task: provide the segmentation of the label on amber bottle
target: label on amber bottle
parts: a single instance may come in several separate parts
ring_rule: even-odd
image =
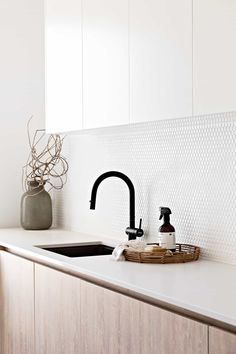
[[[175,237],[175,232],[159,232],[158,238],[158,242],[161,247],[173,250],[174,249],[176,248]]]

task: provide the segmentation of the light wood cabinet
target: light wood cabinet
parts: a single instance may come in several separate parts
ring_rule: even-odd
[[[129,75],[128,70],[129,66],[128,59],[128,0],[83,0],[83,100],[84,106],[83,110],[84,116],[84,128],[92,128],[124,124],[129,123]]]
[[[35,264],[35,332],[36,354],[80,354],[84,353],[81,348],[81,332],[80,328],[81,322],[80,297],[80,281],[79,279],[55,270]]]
[[[119,349],[120,338],[119,333],[120,326],[119,309],[119,294],[107,290],[103,288],[83,281],[81,284],[81,317],[82,321],[81,324],[82,344],[83,342],[82,352],[90,354],[119,354]]]
[[[63,354],[67,353],[74,354],[144,354],[236,354],[236,335],[182,316],[93,284],[64,273],[32,262],[0,250],[0,354]]]
[[[142,348],[141,353],[172,354],[208,354],[208,339],[207,335],[208,329],[207,325],[201,323],[153,306],[140,302],[141,314],[141,331],[143,334],[141,345]]]
[[[46,94],[46,129],[48,133],[78,130],[82,128],[82,28],[82,15],[81,11],[82,5],[81,0],[45,0],[45,52],[46,60],[45,64]]]
[[[35,292],[36,354],[49,354],[53,353],[62,354],[66,353],[75,354],[81,353],[92,354],[125,354],[129,353],[142,354],[187,354],[207,354],[207,326],[195,321],[166,311],[82,280],[36,264],[35,269]]]
[[[209,354],[235,354],[236,352],[236,335],[233,334],[214,327],[209,327]]]
[[[208,350],[208,326],[161,309],[117,293],[83,281],[81,284],[81,317],[83,321],[81,325],[82,333],[82,340],[84,344],[83,353],[92,354],[114,354],[118,353],[153,354],[207,354]]]
[[[34,265],[32,262],[0,250],[0,354],[34,354]]]
[[[130,0],[130,102],[131,122],[139,122],[162,119],[190,116],[192,113],[192,0]]]
[[[236,1],[230,0],[193,0],[193,79],[194,83],[193,88],[193,93],[194,103],[193,110],[194,114],[200,114],[218,112],[232,111],[236,109],[235,83],[236,81],[236,48],[235,44],[236,32]]]
[[[93,284],[53,269],[32,262],[0,250],[0,354],[66,354],[125,354],[129,353],[142,354],[236,354],[236,335],[182,316]]]

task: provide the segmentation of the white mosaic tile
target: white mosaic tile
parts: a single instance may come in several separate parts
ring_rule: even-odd
[[[152,122],[122,127],[105,128],[83,132],[77,135],[67,137],[67,146],[65,151],[70,167],[68,182],[63,192],[57,193],[55,200],[55,221],[60,226],[90,234],[103,235],[121,240],[126,238],[124,231],[129,222],[128,197],[128,190],[124,182],[116,178],[108,179],[101,184],[98,191],[96,211],[89,210],[89,204],[91,189],[95,180],[101,173],[111,170],[121,171],[129,176],[134,183],[136,194],[136,221],[142,216],[145,236],[149,240],[156,240],[159,225],[159,206],[163,205],[171,207],[173,214],[171,220],[176,229],[177,241],[199,245],[202,249],[203,256],[210,259],[229,263],[236,264],[236,140],[236,112],[197,117],[191,117],[182,119]]]

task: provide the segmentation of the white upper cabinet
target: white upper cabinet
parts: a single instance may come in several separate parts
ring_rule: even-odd
[[[193,62],[194,66],[194,103],[193,110],[194,114],[198,114],[236,110],[236,95],[235,91],[236,75],[236,0],[193,0],[193,9],[194,19],[193,23],[194,33],[193,39],[194,47],[194,58]]]
[[[117,125],[146,121],[192,115],[192,9],[190,0],[46,0],[46,112],[47,132],[58,132]]]
[[[188,116],[192,114],[192,0],[130,0],[130,98],[131,122],[139,122]]]
[[[46,0],[46,118],[47,132],[62,132],[148,121],[181,117],[236,109],[236,97],[234,87],[236,80],[236,0],[52,0]]]
[[[82,33],[81,26],[82,22],[81,13],[81,0],[45,0],[45,29],[46,61],[45,65],[46,77],[46,126],[47,132],[59,132],[82,129]]]
[[[83,0],[83,96],[84,128],[90,128],[125,124],[129,123],[129,77],[128,70],[129,66],[128,59],[128,0]]]

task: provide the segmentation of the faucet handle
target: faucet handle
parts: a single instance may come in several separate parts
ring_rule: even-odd
[[[138,229],[141,229],[142,223],[142,218],[140,218],[139,227]]]
[[[140,218],[139,226],[136,230],[136,237],[142,237],[144,233],[144,232],[142,228],[142,218]]]
[[[136,239],[136,237],[142,237],[144,233],[144,232],[141,227],[142,225],[142,217],[140,220],[139,227],[137,228],[133,228],[127,227],[126,229],[126,233],[129,237],[129,241],[130,240]]]

